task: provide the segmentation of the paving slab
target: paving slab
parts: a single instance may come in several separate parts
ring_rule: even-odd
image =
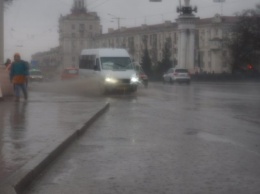
[[[10,185],[18,191],[22,189],[36,174],[54,158],[74,139],[84,132],[89,125],[110,106],[101,98],[90,98],[83,96],[70,95],[62,93],[51,93],[32,91],[30,93],[28,101],[21,100],[19,103],[14,102],[12,98],[8,98],[0,103],[0,188],[5,191],[0,191],[0,193],[8,194],[14,191],[7,186]]]

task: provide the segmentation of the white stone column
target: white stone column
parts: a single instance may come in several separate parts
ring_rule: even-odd
[[[194,28],[189,30],[189,55],[188,57],[189,61],[187,65],[188,69],[193,72],[195,68],[195,28],[194,30],[195,26],[193,26]]]
[[[0,0],[0,64],[1,66],[4,61],[4,0]]]
[[[186,68],[193,72],[195,67],[195,22],[196,18],[192,16],[188,17],[179,17],[179,19],[177,19],[178,25],[178,36],[179,34],[178,43],[178,63],[177,67],[180,68]]]

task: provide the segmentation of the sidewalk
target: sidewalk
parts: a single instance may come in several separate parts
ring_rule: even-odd
[[[34,92],[30,92],[29,98],[27,102],[14,103],[10,98],[0,103],[0,194],[18,193],[46,167],[54,158],[58,156],[61,151],[86,130],[88,126],[98,118],[109,106],[104,100],[73,96],[65,96],[61,94],[57,94]]]
[[[13,94],[12,85],[9,80],[9,75],[4,66],[0,66],[0,100],[3,99],[4,96],[9,96]]]

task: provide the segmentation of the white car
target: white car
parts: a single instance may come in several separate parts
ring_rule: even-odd
[[[181,83],[185,83],[190,84],[191,79],[190,74],[188,70],[183,68],[170,68],[163,76],[163,82],[166,83],[167,83],[167,82],[172,84],[176,82]]]
[[[30,69],[29,72],[29,81],[36,81],[40,82],[43,81],[43,76],[42,72],[38,69]]]

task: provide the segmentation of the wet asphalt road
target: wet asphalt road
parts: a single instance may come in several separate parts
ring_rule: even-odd
[[[48,146],[54,142],[62,140],[74,130],[81,128],[87,120],[95,114],[98,109],[102,107],[105,103],[103,98],[97,96],[94,98],[80,94],[74,89],[63,89],[69,84],[51,83],[30,83],[29,88],[29,98],[27,102],[25,102],[21,99],[19,103],[14,102],[12,98],[8,98],[4,101],[0,102],[0,183],[5,180],[5,178],[13,173],[44,150]]]
[[[260,83],[193,83],[189,86],[185,85],[169,85],[155,84],[146,89],[139,90],[136,96],[129,96],[111,95],[106,98],[111,104],[109,111],[96,122],[81,139],[73,144],[31,187],[25,194],[44,194],[48,193],[59,194],[114,194],[118,193],[131,194],[156,194],[160,193],[171,194],[260,194],[260,97]]]

